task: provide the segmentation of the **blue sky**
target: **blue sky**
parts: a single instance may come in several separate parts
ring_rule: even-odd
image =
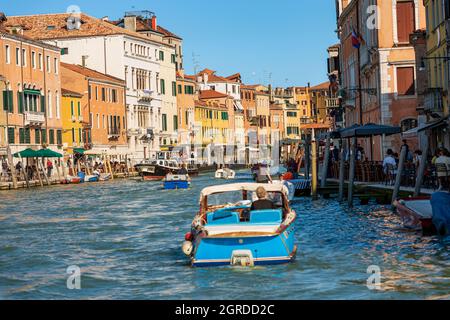
[[[238,72],[242,74],[244,82],[269,84],[269,79],[274,86],[305,85],[309,82],[313,85],[327,80],[326,73],[326,65],[327,47],[337,42],[334,2],[329,0],[172,0],[130,0],[124,1],[86,0],[34,0],[10,1],[0,0],[0,11],[4,11],[6,15],[21,15],[41,13],[64,13],[69,5],[78,5],[84,13],[98,17],[109,16],[112,20],[121,17],[125,11],[138,10],[151,10],[158,16],[158,23],[184,39],[184,64],[187,73],[193,73],[195,60],[199,68],[209,68],[217,71],[219,75],[228,75]]]

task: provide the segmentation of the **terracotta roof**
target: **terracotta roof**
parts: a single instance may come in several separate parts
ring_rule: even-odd
[[[202,99],[212,99],[223,98],[227,98],[230,97],[226,94],[221,93],[213,90],[202,90],[201,92],[200,90],[199,98]]]
[[[64,96],[69,96],[81,98],[83,95],[80,93],[75,92],[64,88],[61,88],[61,94]]]
[[[171,37],[176,38],[182,40],[182,38],[171,32],[165,28],[162,27],[158,25],[156,30],[152,28],[151,21],[151,19],[144,19],[141,17],[137,16],[136,19],[136,31],[139,32],[150,31],[157,32],[167,37]],[[114,21],[107,21],[110,23],[117,26],[124,23],[124,19],[122,17],[122,19]]]
[[[105,74],[99,72],[79,65],[69,64],[61,62],[61,67],[64,68],[68,69],[74,72],[76,72],[85,76],[93,79],[107,81],[115,83],[121,86],[125,86],[125,81],[122,80],[118,78]]]
[[[215,82],[219,82],[236,83],[236,81],[231,79],[216,75],[216,71],[209,69],[205,69],[197,73],[197,76],[202,76],[206,73],[208,76],[208,82],[215,83]],[[236,77],[237,75],[241,76],[239,74],[235,74],[235,75],[229,77]]]
[[[170,37],[176,38],[181,40],[182,38],[178,36],[164,28],[158,25],[157,27],[158,31],[164,34],[165,36]]]
[[[318,85],[311,87],[310,86],[310,90],[316,91],[317,90],[328,90],[330,86],[330,82],[328,81],[323,83],[322,83]]]
[[[230,76],[226,77],[226,79],[231,80],[235,80],[233,81],[240,80],[241,78],[241,77],[240,73],[236,73]]]
[[[151,39],[144,35],[116,26],[109,22],[81,13],[81,26],[79,29],[69,30],[67,27],[67,20],[71,14],[68,13],[61,14],[48,14],[24,16],[10,16],[5,24],[6,27],[10,27],[21,26],[24,31],[24,35],[34,39],[45,40],[56,39],[75,38],[93,36],[122,35],[127,35],[144,40],[162,44],[162,42]]]
[[[199,100],[195,101],[195,106],[205,107],[206,108],[212,108],[219,109],[228,110],[226,106],[222,104],[214,103],[209,103],[205,101],[197,101]]]

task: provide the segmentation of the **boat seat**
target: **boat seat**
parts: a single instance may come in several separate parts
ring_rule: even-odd
[[[234,224],[238,224],[240,221],[239,213],[231,211],[220,210],[218,211],[207,214],[207,224],[210,225],[217,225]]]
[[[267,210],[259,210],[251,211],[250,216],[250,223],[274,223],[278,224],[282,222],[282,210],[280,209],[271,209]]]

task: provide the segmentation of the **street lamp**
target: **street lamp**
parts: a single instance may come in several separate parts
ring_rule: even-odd
[[[420,66],[419,71],[425,71],[426,69],[425,60],[444,60],[446,62],[450,61],[450,57],[449,56],[446,56],[442,57],[423,57],[421,58],[421,62]]]

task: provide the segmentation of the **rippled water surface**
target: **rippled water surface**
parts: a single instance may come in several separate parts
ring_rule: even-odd
[[[450,299],[450,244],[436,237],[422,237],[417,233],[402,229],[399,219],[385,208],[378,206],[363,207],[350,211],[333,200],[321,200],[313,202],[309,199],[299,199],[293,206],[299,215],[296,236],[299,249],[296,261],[288,265],[260,267],[249,269],[227,267],[198,269],[190,267],[180,248],[185,232],[189,231],[191,221],[198,208],[199,190],[214,182],[211,174],[194,179],[191,190],[179,191],[163,191],[160,183],[145,183],[133,181],[118,181],[96,184],[73,185],[0,193],[0,298],[7,299],[420,299]],[[371,291],[366,288],[367,268],[371,265],[379,265],[382,273],[382,291]],[[81,290],[69,290],[66,286],[66,268],[74,264],[81,268]]]

